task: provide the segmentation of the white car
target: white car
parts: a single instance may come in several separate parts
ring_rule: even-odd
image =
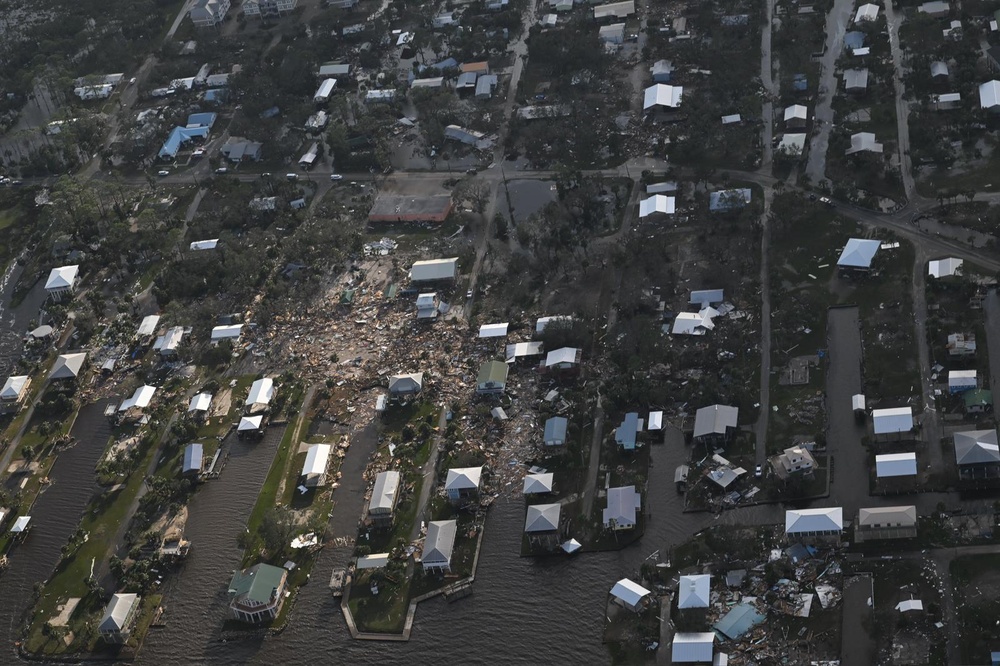
[[[339,181],[343,179],[343,175],[334,173],[330,175],[330,180],[333,181]]]
[[[165,176],[169,176],[170,172],[167,170],[162,170],[158,171],[158,176],[164,177]]]

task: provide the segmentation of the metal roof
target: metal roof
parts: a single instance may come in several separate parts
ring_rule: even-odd
[[[139,326],[137,335],[141,337],[145,337],[153,335],[156,331],[160,319],[160,315],[151,315],[144,317]]]
[[[766,620],[766,615],[762,614],[751,603],[745,602],[734,607],[721,619],[713,627],[714,629],[729,639],[736,640],[752,628]]]
[[[681,576],[679,580],[678,591],[678,609],[697,608],[707,608],[710,604],[710,586],[711,576],[703,574],[701,575],[691,575]]]
[[[723,435],[727,433],[728,429],[737,427],[738,417],[738,408],[724,405],[712,405],[697,410],[696,415],[693,436],[697,438],[711,434],[718,434]]]
[[[22,392],[29,382],[29,376],[10,376],[6,381],[0,391],[0,399],[5,400],[17,400],[20,396]]]
[[[479,338],[503,337],[507,335],[509,323],[499,323],[495,324],[485,324],[480,327],[479,334]]]
[[[872,412],[874,435],[884,434],[908,432],[914,427],[911,407],[902,407],[898,408],[882,409],[873,410]]]
[[[928,267],[928,274],[933,277],[938,278],[952,276],[959,273],[964,262],[962,259],[951,257],[942,259],[930,261]]]
[[[561,505],[557,503],[553,504],[532,505],[527,508],[524,532],[528,533],[552,531],[558,530],[561,510]]]
[[[639,217],[644,218],[655,213],[666,214],[675,214],[675,197],[660,194],[656,194],[641,201]]]
[[[399,472],[394,470],[387,470],[378,474],[375,481],[371,498],[369,504],[369,512],[391,512],[394,507],[400,484],[401,476]]]
[[[641,507],[641,495],[636,491],[635,486],[609,488],[607,494],[607,506],[603,511],[603,524],[607,527],[613,523],[618,527],[634,526],[636,522],[636,513]]]
[[[267,377],[255,380],[251,386],[248,396],[245,402],[245,406],[264,405],[269,404],[274,394],[274,386],[273,379]]]
[[[50,379],[56,379],[73,378],[77,377],[87,357],[87,353],[75,353],[71,354],[60,355],[56,360],[49,376]]]
[[[324,474],[326,470],[332,448],[330,444],[320,444],[316,443],[309,446],[301,472],[301,476],[318,476]]]
[[[681,99],[683,95],[683,87],[664,84],[655,84],[645,89],[643,107],[644,111],[657,106],[672,108],[678,108],[681,103]]]
[[[901,476],[912,476],[917,474],[917,462],[915,452],[905,453],[885,454],[876,456],[876,474],[878,478],[894,477]]]
[[[211,340],[215,341],[225,339],[232,339],[240,337],[243,325],[240,324],[233,325],[217,326],[212,329],[211,334]]]
[[[881,507],[863,508],[859,509],[858,526],[869,527],[874,525],[909,526],[916,526],[917,519],[916,506],[909,506]]]
[[[148,406],[156,390],[156,387],[144,385],[135,390],[132,396],[121,403],[118,409],[119,412],[123,412],[133,408],[142,409]]]
[[[188,411],[208,411],[214,395],[207,393],[199,393],[192,397],[190,401]]]
[[[623,578],[616,582],[611,590],[610,594],[631,606],[636,606],[645,597],[652,594],[651,591],[627,578]]]
[[[193,471],[201,471],[203,462],[204,452],[202,443],[192,443],[185,446],[182,468],[182,473],[187,473]]]
[[[68,266],[53,268],[50,273],[45,285],[46,290],[66,289],[73,287],[79,272],[79,265]]]
[[[837,263],[840,266],[859,268],[870,268],[873,259],[880,247],[880,241],[871,239],[866,239],[850,238],[844,248]]]
[[[997,430],[977,430],[954,433],[954,444],[957,464],[962,465],[1000,463],[1000,447],[998,443]]]
[[[564,417],[556,416],[546,420],[544,428],[544,440],[546,443],[551,442],[565,443],[568,423],[568,420]]]
[[[843,529],[843,507],[832,507],[828,508],[793,510],[786,510],[786,534],[817,532],[839,531]]]
[[[523,482],[523,494],[538,494],[551,492],[553,488],[554,477],[554,473],[545,473],[541,474],[530,474],[525,476]]]
[[[477,467],[457,468],[448,469],[445,486],[446,490],[478,489],[480,485],[483,466]]]
[[[452,258],[417,261],[413,264],[410,270],[410,280],[414,282],[453,279],[456,274],[458,257]]]
[[[98,628],[100,632],[120,632],[125,629],[129,616],[136,605],[139,601],[139,595],[132,593],[118,593],[113,595],[107,606],[103,617]]]
[[[439,564],[450,565],[450,560],[453,552],[457,529],[457,520],[447,520],[445,521],[433,521],[429,523],[422,556],[422,562],[425,566],[429,564]]]
[[[713,657],[714,641],[717,635],[713,632],[703,632],[693,633],[679,632],[674,635],[671,654],[671,659],[673,663],[711,662]]]

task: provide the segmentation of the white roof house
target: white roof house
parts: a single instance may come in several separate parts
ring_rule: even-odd
[[[808,118],[808,110],[806,106],[797,104],[786,107],[784,111],[784,122],[786,123],[805,122]]]
[[[525,476],[523,483],[523,494],[527,495],[532,494],[542,494],[552,492],[554,480],[554,473],[545,473],[543,474],[530,474]]]
[[[786,510],[786,527],[785,531],[786,535],[797,534],[807,535],[812,534],[836,533],[843,530],[843,507],[832,507],[828,508],[793,510]]]
[[[565,347],[551,351],[547,355],[544,364],[546,368],[559,367],[569,367],[580,362],[580,357],[581,351],[576,348]]]
[[[981,108],[993,111],[1000,110],[1000,81],[996,80],[992,80],[979,86],[979,95]]]
[[[273,379],[264,377],[266,378],[255,380],[251,386],[248,396],[245,402],[245,406],[251,407],[256,406],[265,406],[270,403],[274,394],[274,386]]]
[[[480,487],[482,473],[483,467],[458,468],[453,468],[448,470],[445,486],[446,491],[474,490]]]
[[[208,412],[214,395],[202,392],[192,397],[189,403],[188,412],[201,411]]]
[[[640,201],[640,208],[639,217],[642,218],[658,213],[667,215],[675,213],[675,197],[657,194]]]
[[[978,385],[978,374],[976,370],[950,370],[948,374],[948,381],[949,391],[954,393],[976,388]]]
[[[421,560],[424,569],[450,569],[450,561],[454,548],[454,544],[457,533],[457,520],[447,520],[445,521],[432,521],[428,523],[428,528]]]
[[[877,19],[879,9],[878,5],[869,3],[860,6],[857,10],[855,17],[855,22],[868,21],[873,21]]]
[[[634,0],[625,1],[612,3],[595,7],[593,11],[594,18],[598,20],[606,18],[618,18],[623,19],[636,13]]]
[[[677,314],[672,325],[671,332],[672,335],[704,335],[710,330],[714,329],[715,325],[713,321],[714,316],[718,316],[718,311],[713,308],[709,307],[696,313],[692,312],[681,312]]]
[[[641,497],[634,486],[608,488],[607,496],[607,506],[603,511],[603,523],[606,528],[615,529],[628,529],[636,526],[636,513],[641,507]]]
[[[646,597],[652,594],[651,591],[627,578],[623,578],[616,582],[610,592],[611,595],[623,603],[626,607],[635,608],[639,606]]]
[[[655,84],[645,89],[643,109],[648,110],[656,107],[677,108],[680,106],[683,93],[683,87],[664,84]]]
[[[321,82],[314,95],[314,102],[321,103],[328,101],[335,88],[338,80],[334,78],[328,78]]]
[[[247,417],[245,416],[241,418],[237,428],[238,432],[253,431],[259,430],[262,424],[263,415],[256,415],[258,416]]]
[[[866,132],[855,133],[851,137],[851,145],[844,153],[850,155],[862,152],[883,153],[883,144],[877,142],[874,133]]]
[[[71,266],[58,267],[52,269],[45,284],[45,290],[50,293],[59,293],[71,290],[73,289],[77,280],[79,272],[79,265],[73,265]]]
[[[876,456],[876,474],[878,478],[884,478],[902,476],[913,476],[917,474],[917,462],[915,452],[905,453],[885,454]]]
[[[957,465],[984,464],[1000,463],[1000,447],[996,430],[977,430],[954,433],[954,442]]]
[[[805,148],[807,135],[804,133],[785,133],[782,137],[778,145],[777,150],[790,156],[798,156],[802,154]]]
[[[875,435],[908,432],[912,430],[914,425],[911,407],[901,407],[899,408],[881,409],[873,410],[872,413],[874,432]]]
[[[544,353],[544,347],[542,342],[522,342],[520,343],[510,344],[506,346],[505,361],[510,362],[522,357],[535,356],[540,355]]]
[[[961,273],[961,269],[963,264],[963,260],[958,258],[951,257],[943,259],[930,261],[928,267],[928,274],[933,277],[938,278],[953,276]]]
[[[842,267],[857,268],[870,268],[873,259],[880,247],[880,241],[871,239],[864,239],[852,238],[848,240],[838,260],[837,265]]]
[[[205,239],[207,240],[196,241],[192,242],[188,248],[192,251],[202,251],[215,249],[218,245],[219,239]]]
[[[326,471],[332,447],[328,444],[313,444],[308,447],[306,457],[300,474],[307,479],[316,478],[322,478]]]
[[[139,409],[143,409],[149,405],[157,387],[147,385],[143,385],[135,390],[132,396],[121,403],[118,409],[119,412],[124,412],[134,408]]]
[[[7,378],[0,392],[0,400],[7,401],[15,401],[19,400],[26,387],[30,384],[30,380],[28,376],[12,376]]]
[[[129,633],[130,624],[135,617],[135,610],[140,601],[140,597],[133,593],[115,593],[106,607],[105,612],[98,626],[98,630],[107,637],[114,637]]]
[[[411,282],[446,280],[454,279],[456,275],[458,257],[451,258],[417,261],[411,266],[410,273],[410,278]]]
[[[715,632],[679,633],[674,634],[671,656],[672,663],[687,663],[712,662],[713,657],[714,643],[716,636]]]
[[[31,516],[19,516],[15,522],[10,531],[15,534],[20,533],[27,531],[28,526],[31,520]]]
[[[662,429],[663,411],[651,411],[648,416],[647,423],[647,431],[658,431]]]
[[[144,317],[139,326],[137,334],[140,337],[149,337],[155,334],[160,319],[160,315],[150,315],[145,317]]]
[[[503,337],[507,335],[509,323],[498,323],[496,324],[487,324],[481,325],[479,332],[479,338],[484,338]]]
[[[390,558],[390,553],[376,553],[371,555],[360,556],[357,560],[355,567],[358,570],[380,569],[387,566]]]
[[[524,532],[529,533],[558,531],[561,512],[561,505],[557,503],[552,504],[532,505],[527,508]]]
[[[390,375],[388,388],[391,395],[406,395],[419,393],[422,389],[423,383],[423,372]]]
[[[849,91],[863,91],[867,89],[868,80],[869,76],[869,72],[867,68],[849,69],[843,72],[843,78],[845,90]]]
[[[175,355],[179,347],[185,333],[184,327],[180,326],[168,328],[163,335],[157,337],[153,345],[153,349],[160,352],[161,356],[168,356]]]
[[[371,498],[369,502],[369,513],[391,513],[394,508],[397,495],[399,491],[401,476],[399,472],[394,470],[387,470],[378,474],[375,481]]]
[[[243,326],[242,324],[237,324],[235,325],[227,325],[214,327],[211,332],[211,341],[216,342],[226,339],[237,339],[240,337]]]
[[[58,356],[49,375],[49,379],[69,379],[76,378],[82,369],[87,357],[87,353],[83,352],[79,353],[67,354]]]
[[[678,609],[697,608],[707,608],[710,604],[710,583],[711,575],[691,575],[681,576],[679,580],[678,593]]]
[[[724,405],[713,405],[697,409],[694,427],[693,436],[697,438],[709,435],[726,435],[729,428],[736,428],[738,420],[738,408]]]

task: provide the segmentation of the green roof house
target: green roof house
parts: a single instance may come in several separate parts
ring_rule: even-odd
[[[484,363],[481,367],[478,375],[476,392],[481,395],[500,394],[504,392],[509,368],[507,364],[496,360]]]
[[[259,624],[275,618],[280,610],[284,599],[288,573],[282,568],[262,563],[235,573],[229,587],[230,609],[236,619],[253,624]]]

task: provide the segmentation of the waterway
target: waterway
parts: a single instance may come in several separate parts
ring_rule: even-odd
[[[38,318],[40,309],[46,298],[43,281],[38,280],[19,305],[15,309],[9,306],[15,288],[23,272],[23,266],[12,261],[0,278],[0,376],[8,377],[23,349],[23,340],[29,329],[29,324]]]

